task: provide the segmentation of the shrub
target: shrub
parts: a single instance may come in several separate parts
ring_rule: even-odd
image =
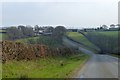
[[[13,59],[18,61],[21,60],[30,60],[38,58],[52,57],[57,56],[68,56],[72,54],[76,53],[76,50],[70,48],[64,47],[55,48],[51,48],[45,45],[40,45],[36,44],[32,45],[34,44],[26,44],[18,42],[8,41],[3,41],[0,43],[2,46],[2,59],[3,63],[4,63],[9,60],[13,60]]]

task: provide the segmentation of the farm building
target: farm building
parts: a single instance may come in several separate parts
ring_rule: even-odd
[[[67,29],[68,31],[73,32],[77,32],[79,30],[77,29]]]
[[[51,26],[42,26],[41,28],[40,26],[38,30],[33,29],[35,30],[34,31],[35,35],[51,35],[52,34],[52,30],[51,29],[50,30]]]
[[[118,31],[120,29],[118,28],[109,28],[109,31]]]
[[[95,29],[93,28],[84,28],[84,31],[87,32],[95,31]]]

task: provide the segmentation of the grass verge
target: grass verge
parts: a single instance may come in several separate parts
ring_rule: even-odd
[[[93,52],[97,53],[101,50],[91,42],[83,35],[77,32],[67,32],[67,36],[73,39],[74,40],[79,42],[82,43],[80,46],[88,49],[93,51]],[[87,46],[84,46],[85,44]],[[83,43],[84,45],[82,45]]]
[[[78,67],[82,66],[82,65],[89,57],[88,55],[81,53],[80,54],[74,55],[72,55],[68,57],[60,57],[50,58],[40,59],[29,61],[10,61],[2,65],[2,73],[3,71],[2,77],[5,78],[22,78],[20,77],[24,78],[22,77],[29,78],[66,78],[72,76],[72,74]]]

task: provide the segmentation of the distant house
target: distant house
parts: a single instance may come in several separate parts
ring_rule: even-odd
[[[115,28],[116,25],[112,24],[111,23],[110,28]]]
[[[9,27],[0,27],[0,30],[5,30]]]
[[[0,33],[6,33],[6,31],[7,27],[0,27]]]
[[[118,28],[109,28],[109,31],[118,31],[120,29]]]
[[[52,35],[52,33],[43,33],[43,35],[48,36]]]
[[[73,32],[77,32],[79,30],[77,29],[66,29],[69,31]]]
[[[44,33],[41,31],[34,31],[35,35],[40,35]]]
[[[78,32],[84,32],[84,29],[78,29]]]
[[[93,28],[84,28],[84,31],[87,32],[95,31],[95,29]]]
[[[118,24],[116,25],[119,30],[120,30],[120,24]]]
[[[109,30],[110,31],[118,31],[120,26],[120,24],[114,25],[115,24],[111,24]]]
[[[49,27],[53,27],[51,26],[43,26],[39,27],[39,29],[35,31],[34,29],[35,36],[36,35],[51,35],[52,33],[53,32],[49,32]]]

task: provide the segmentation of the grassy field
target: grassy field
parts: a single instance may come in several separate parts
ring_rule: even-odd
[[[120,34],[120,31],[105,31],[103,32],[92,32],[93,34],[103,35],[115,37],[118,37],[118,34]],[[88,34],[91,33],[91,32],[86,33]]]
[[[2,32],[6,32],[6,30],[0,30],[0,42],[1,41],[7,38],[7,35],[5,33],[1,33]]]
[[[1,30],[0,28],[0,32],[6,32],[6,30]]]
[[[103,31],[99,32],[88,32],[85,34],[89,40],[95,44],[100,48],[102,53],[113,54],[117,54],[117,52],[120,52],[120,46],[118,44],[118,34],[120,34],[120,31]]]
[[[7,39],[7,35],[5,34],[0,33],[0,41]]]
[[[62,57],[50,58],[46,58],[40,59],[29,61],[10,61],[2,65],[2,73],[3,71],[2,77],[5,78],[64,78],[73,76],[73,72],[74,73],[76,72],[78,68],[80,68],[83,64],[89,57],[89,56],[82,53],[76,55],[72,55],[68,57]],[[61,65],[62,64],[64,65]]]
[[[32,37],[28,38],[20,39],[16,40],[16,42],[27,43],[29,39],[30,41],[30,39],[35,40],[39,38],[40,37]]]
[[[88,46],[96,49],[99,50],[96,46],[92,43],[83,35],[77,32],[68,32],[67,35],[75,40],[84,44]]]
[[[57,47],[61,47],[62,45],[62,43],[57,41],[58,40],[55,40],[48,36],[42,36],[42,35],[38,37],[33,37],[21,39],[16,40],[16,42],[28,43],[33,44],[42,44],[46,45],[50,47],[54,47],[52,48]]]

